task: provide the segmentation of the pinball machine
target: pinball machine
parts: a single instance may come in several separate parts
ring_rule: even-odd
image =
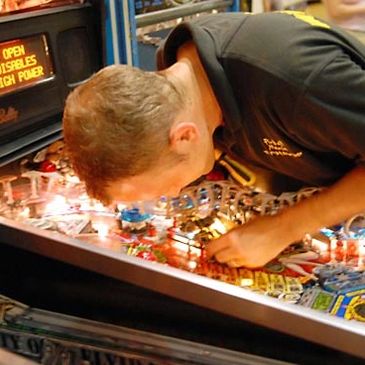
[[[365,358],[364,296],[365,290],[365,247],[363,237],[363,216],[356,217],[336,227],[325,228],[315,237],[308,237],[294,244],[266,267],[260,269],[230,268],[206,259],[204,252],[207,243],[238,224],[243,224],[259,215],[274,214],[284,207],[316,193],[318,189],[307,189],[275,196],[255,188],[253,179],[240,180],[243,170],[228,158],[221,162],[225,170],[217,177],[204,179],[188,187],[177,197],[162,197],[155,201],[123,204],[107,207],[88,197],[70,164],[61,137],[61,120],[63,101],[69,91],[102,67],[104,62],[99,5],[94,3],[57,4],[56,6],[37,7],[30,12],[17,11],[0,18],[0,186],[0,347],[43,364],[81,365],[142,364],[156,365],[169,364],[276,364],[303,363],[362,364]],[[226,174],[232,167],[241,174]]]

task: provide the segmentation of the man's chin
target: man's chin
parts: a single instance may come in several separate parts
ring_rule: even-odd
[[[214,168],[214,163],[210,164],[212,165],[207,166],[203,173],[202,172],[201,177],[206,175],[212,172]]]
[[[206,175],[205,173],[201,175],[192,180],[191,181],[191,182],[186,185],[182,190],[186,187],[197,184],[200,180],[202,178]]]

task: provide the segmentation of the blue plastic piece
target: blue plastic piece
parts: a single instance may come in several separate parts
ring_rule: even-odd
[[[120,217],[122,221],[128,221],[126,222],[136,223],[145,221],[151,218],[152,216],[149,214],[141,214],[138,208],[132,208],[130,209],[126,209],[122,210],[121,215],[121,217]]]

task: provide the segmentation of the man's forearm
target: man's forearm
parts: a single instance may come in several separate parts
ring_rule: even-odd
[[[332,186],[311,197],[304,200],[280,213],[278,217],[283,225],[287,227],[288,237],[286,238],[292,242],[302,239],[305,233],[315,233],[321,228],[339,223],[358,213],[365,212],[365,167],[357,167],[350,172]]]

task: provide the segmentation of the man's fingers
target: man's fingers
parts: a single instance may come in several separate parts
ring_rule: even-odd
[[[215,257],[218,262],[221,263],[227,264],[229,267],[236,268],[243,266],[245,266],[245,258],[238,255],[237,254],[233,249],[225,249],[215,254]]]
[[[208,260],[210,258],[211,258],[217,254],[218,252],[223,250],[229,247],[229,244],[226,239],[222,238],[221,238],[214,240],[210,241],[207,247],[206,252]]]
[[[227,261],[227,265],[232,268],[238,268],[244,266],[245,266],[244,262],[240,260],[232,260],[228,262]]]
[[[223,249],[215,254],[215,257],[218,262],[223,263],[227,263],[230,261],[237,259],[237,256],[232,249]]]

